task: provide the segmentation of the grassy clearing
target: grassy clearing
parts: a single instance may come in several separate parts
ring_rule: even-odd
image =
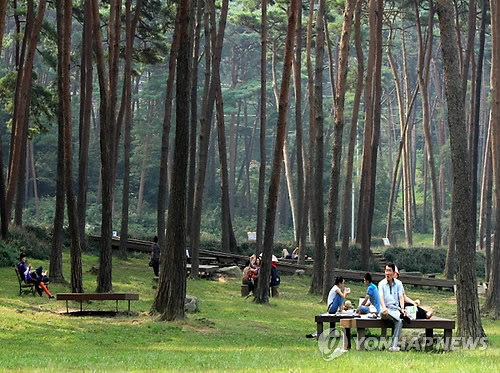
[[[78,317],[64,315],[65,303],[27,295],[20,297],[14,271],[10,268],[0,268],[0,275],[3,280],[0,284],[0,371],[226,371],[317,371],[332,370],[346,372],[398,370],[402,369],[414,372],[498,372],[500,368],[500,321],[483,320],[483,325],[491,343],[485,351],[458,351],[439,353],[412,351],[391,354],[385,351],[348,352],[341,357],[329,362],[323,360],[316,341],[303,337],[315,329],[314,316],[326,309],[317,296],[307,295],[310,278],[283,276],[279,299],[273,299],[270,306],[261,306],[239,296],[239,280],[235,279],[225,282],[201,281],[188,281],[188,294],[200,297],[201,312],[189,316],[186,321],[169,323],[159,322],[148,314],[154,295],[151,283],[152,273],[145,258],[133,258],[127,261],[114,259],[114,291],[139,292],[141,301],[132,302],[133,317],[121,314],[115,317],[90,316]],[[452,293],[416,289],[408,287],[407,291],[411,298],[420,298],[424,304],[432,306],[437,316],[455,317],[455,300]],[[84,287],[88,292],[95,290],[95,276],[85,272],[97,261],[97,257],[83,256]],[[83,306],[87,310],[114,310],[115,302],[94,302]],[[349,283],[354,299],[364,294],[364,287],[359,283]],[[64,285],[50,285],[52,293],[69,291]],[[125,311],[127,303],[121,302],[120,309]],[[69,304],[71,308],[78,309],[78,303]],[[47,263],[32,262],[46,267]],[[65,252],[65,263],[70,262]]]

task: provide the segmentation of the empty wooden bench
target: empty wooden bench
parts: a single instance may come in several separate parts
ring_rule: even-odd
[[[350,329],[357,329],[356,344],[357,350],[364,350],[365,330],[369,328],[381,329],[381,336],[385,338],[386,334],[387,328],[393,328],[394,324],[389,320],[361,318],[356,318],[352,319],[344,319],[340,320],[340,326],[346,328],[346,332],[344,335],[344,349],[350,349]],[[443,346],[443,350],[448,350],[450,341],[452,336],[452,331],[455,327],[455,321],[453,320],[436,317],[432,317],[431,319],[420,319],[411,321],[411,323],[403,322],[403,328],[412,329],[425,329],[426,338],[433,338],[433,329],[443,329],[445,342]]]
[[[118,312],[118,301],[123,300],[128,300],[128,310],[130,313],[130,300],[139,300],[139,294],[129,293],[58,293],[56,296],[56,300],[66,300],[66,305],[67,313],[69,313],[68,302],[71,300],[80,302],[80,312],[84,311],[82,305],[83,301],[89,301],[93,300],[97,301],[116,300],[116,312]]]

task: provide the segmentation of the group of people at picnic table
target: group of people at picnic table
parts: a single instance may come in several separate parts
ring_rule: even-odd
[[[262,259],[261,255],[257,257],[254,253],[246,263],[243,272],[242,284],[248,286],[249,292],[254,292],[257,286]],[[277,257],[273,255],[271,265],[271,276],[270,287],[277,286],[280,284],[280,278],[277,271]]]
[[[415,319],[428,319],[432,317],[432,311],[427,311],[420,307],[420,301],[411,299],[406,295],[403,284],[399,279],[399,271],[394,263],[387,263],[384,272],[384,278],[379,282],[378,287],[372,282],[372,277],[370,273],[366,273],[363,280],[364,284],[367,288],[365,297],[355,311],[359,314],[367,314],[371,312],[374,317],[378,315],[383,319],[391,320],[394,325],[394,333],[389,351],[400,351],[397,345],[402,326],[403,321],[412,322],[407,313],[407,307],[416,307]],[[345,287],[345,282],[343,277],[337,277],[328,297],[328,312],[334,314],[340,311],[347,310],[351,305],[351,301],[346,301],[346,297],[350,294],[350,289]]]

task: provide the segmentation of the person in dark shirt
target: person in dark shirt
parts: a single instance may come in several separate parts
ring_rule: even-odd
[[[153,241],[155,242],[152,245],[152,254],[151,261],[154,273],[154,274],[157,278],[159,275],[160,254],[160,247],[158,243],[158,238],[159,237],[155,236]]]
[[[32,264],[25,265],[26,257],[23,252],[20,256],[20,262],[16,265],[22,280],[27,284],[33,283],[38,294],[42,297],[42,290],[46,293],[49,298],[54,298],[45,286],[44,282],[48,282],[48,278],[43,274],[43,270],[41,266],[37,267],[35,271],[31,272]]]

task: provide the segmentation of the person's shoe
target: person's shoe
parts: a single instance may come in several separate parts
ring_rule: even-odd
[[[52,295],[48,297],[50,298],[48,299],[52,299],[56,298]]]
[[[429,311],[428,313],[427,311],[426,318],[429,319],[432,317],[433,314],[433,311]]]
[[[396,346],[392,346],[388,348],[388,351],[393,352],[398,352],[400,351],[400,347]]]
[[[312,332],[314,333],[308,334],[307,333],[306,338],[316,338],[317,336],[317,332]]]

